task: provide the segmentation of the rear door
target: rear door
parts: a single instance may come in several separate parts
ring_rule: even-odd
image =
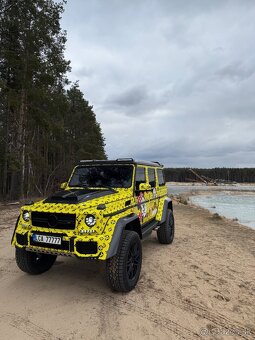
[[[163,196],[167,194],[167,188],[166,188],[164,176],[163,169],[159,168],[158,167],[156,171],[157,173],[157,193],[158,197]]]
[[[149,211],[150,219],[156,218],[155,217],[157,212],[158,206],[158,198],[157,187],[156,172],[156,168],[154,167],[150,167],[152,168],[148,168],[148,181],[151,186],[151,188],[149,200]]]

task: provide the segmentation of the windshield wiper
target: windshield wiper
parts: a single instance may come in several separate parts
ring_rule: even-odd
[[[79,186],[76,186],[84,189],[91,189],[89,190],[100,189],[98,190],[102,189],[106,189],[114,192],[118,192],[118,191],[109,186],[105,185],[93,186],[95,185],[84,185],[80,184]],[[76,187],[71,187],[73,188],[77,187],[75,186]]]
[[[70,185],[68,186],[72,189],[70,190],[75,190],[80,188],[85,189],[90,189],[90,186],[86,185],[78,184],[80,185]]]
[[[102,188],[107,189],[114,192],[118,192],[118,191],[109,186],[104,185],[100,185],[98,188],[98,189]]]

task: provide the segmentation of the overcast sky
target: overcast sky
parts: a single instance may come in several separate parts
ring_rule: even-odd
[[[69,0],[62,20],[62,27],[67,30],[67,42],[66,57],[71,60],[72,71],[70,77],[73,81],[78,80],[87,100],[92,104],[106,140],[106,151],[109,158],[126,157],[149,160],[157,160],[168,166],[212,167],[216,166],[255,167],[255,1],[251,0],[191,0],[128,0]]]

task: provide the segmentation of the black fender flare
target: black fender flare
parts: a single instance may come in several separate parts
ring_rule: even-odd
[[[168,210],[172,210],[173,212],[173,204],[171,198],[167,197],[166,197],[164,201],[163,209],[161,218],[160,223],[161,224],[165,222],[167,217],[167,212]]]
[[[109,248],[107,252],[107,256],[106,259],[110,258],[117,254],[118,249],[119,245],[122,235],[123,231],[128,223],[129,223],[138,219],[139,221],[138,215],[134,214],[133,214],[130,216],[124,217],[119,219],[116,224],[112,238]]]
[[[13,233],[11,241],[11,246],[13,243],[13,242],[16,230],[20,219],[20,214],[17,219],[15,227]]]

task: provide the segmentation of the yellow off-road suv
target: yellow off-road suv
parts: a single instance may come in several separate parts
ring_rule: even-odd
[[[40,274],[50,269],[54,263],[58,255],[74,255],[80,258],[91,258],[101,260],[106,260],[106,274],[108,283],[114,290],[125,292],[132,290],[138,282],[142,261],[142,251],[141,242],[156,229],[159,243],[166,244],[172,243],[174,236],[174,222],[172,201],[167,195],[167,188],[165,184],[163,173],[163,166],[157,162],[139,162],[129,158],[113,160],[96,160],[82,161],[74,169],[68,182],[61,184],[61,190],[47,198],[36,203],[31,202],[23,206],[15,228],[11,244],[16,247],[16,263],[21,270],[30,274]]]

